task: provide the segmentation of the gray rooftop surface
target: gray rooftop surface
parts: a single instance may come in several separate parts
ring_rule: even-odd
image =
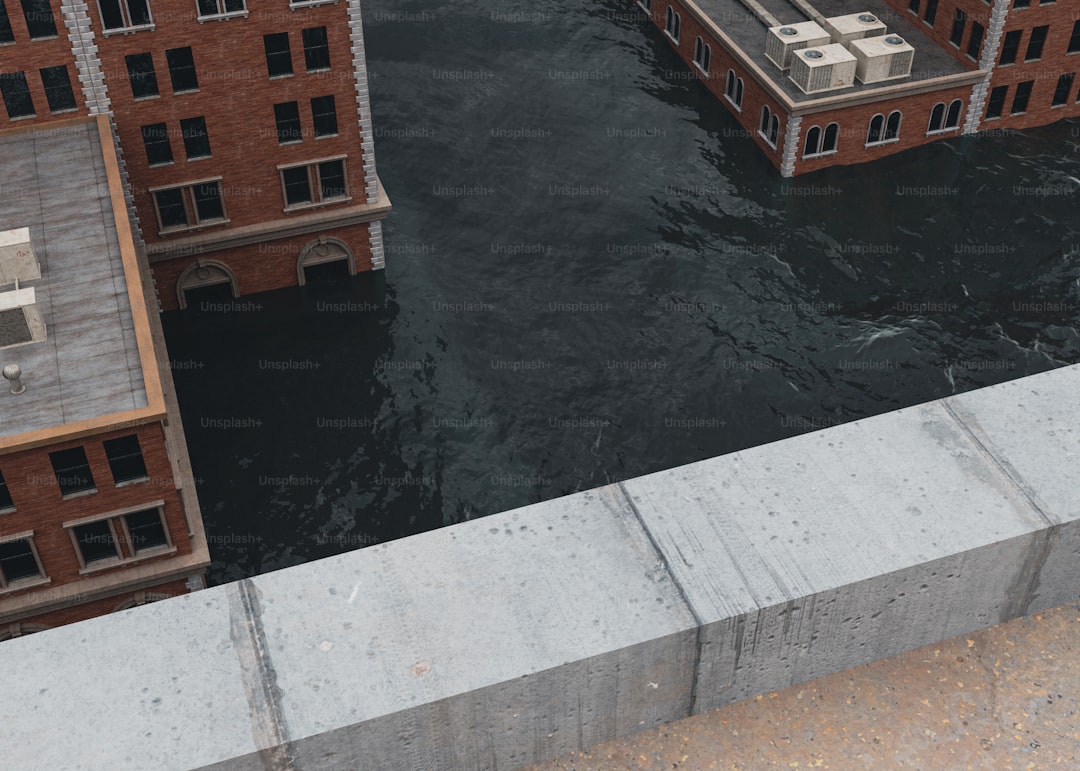
[[[27,391],[15,396],[0,382],[0,436],[8,436],[144,407],[148,405],[98,130],[93,122],[0,136],[0,167],[6,171],[0,190],[0,230],[29,227],[33,249],[41,267],[42,278],[22,285],[33,287],[48,336],[47,341],[0,350],[0,365],[19,364]]]
[[[864,12],[871,12],[887,25],[887,32],[899,35],[915,48],[911,77],[872,84],[862,84],[856,81],[854,86],[808,95],[803,92],[764,55],[767,25],[755,17],[739,0],[694,0],[698,7],[718,25],[763,71],[767,73],[782,91],[795,102],[804,102],[829,97],[867,92],[893,86],[968,72],[976,69],[975,63],[965,67],[925,34],[926,25],[910,13],[899,13],[880,0],[811,0],[811,4],[826,18]],[[759,0],[760,4],[783,24],[800,23],[811,20],[787,0]],[[937,24],[946,23],[939,17]]]

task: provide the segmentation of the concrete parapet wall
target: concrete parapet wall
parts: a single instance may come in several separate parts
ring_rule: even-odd
[[[589,491],[0,644],[0,678],[8,698],[0,702],[0,752],[6,768],[421,769],[510,769],[992,624],[1080,597],[1080,415],[1074,410],[1080,367],[1070,367]]]

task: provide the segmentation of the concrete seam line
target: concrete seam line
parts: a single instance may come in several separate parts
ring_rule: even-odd
[[[940,403],[945,412],[955,421],[976,447],[979,452],[1012,486],[1016,488],[1046,526],[1052,527],[1057,524],[1042,508],[1034,498],[1027,485],[1023,483],[1023,478],[1006,462],[998,458],[982,439],[953,407],[949,403],[949,399],[943,399]]]
[[[689,711],[689,715],[696,714],[698,684],[703,645],[703,621],[671,567],[668,559],[665,553],[660,547],[633,499],[622,482],[618,482],[617,486],[656,554],[666,572],[695,621],[695,656],[692,671]]]
[[[250,713],[253,738],[264,769],[268,771],[293,771],[297,768],[289,752],[285,724],[274,667],[270,661],[261,616],[261,609],[256,588],[249,578],[229,585],[228,598],[230,609],[230,634],[239,662]]]

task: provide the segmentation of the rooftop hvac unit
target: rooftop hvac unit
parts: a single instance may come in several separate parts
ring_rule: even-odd
[[[885,35],[886,31],[886,24],[869,12],[862,12],[824,19],[824,27],[831,37],[831,43],[846,44],[853,40]]]
[[[794,51],[816,46],[825,45],[830,42],[829,33],[818,24],[812,21],[787,25],[781,25],[772,27],[767,30],[765,49],[765,56],[784,72],[791,66],[791,56]]]
[[[856,77],[861,83],[876,83],[910,76],[914,52],[914,48],[899,36],[892,34],[867,39],[853,40],[849,46],[849,50],[857,58]]]
[[[806,94],[811,94],[853,86],[857,60],[842,44],[831,44],[797,51],[793,55],[789,78]]]
[[[45,326],[37,307],[34,288],[24,288],[0,293],[0,349],[29,343],[46,341]]]

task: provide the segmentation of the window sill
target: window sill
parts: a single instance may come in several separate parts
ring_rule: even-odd
[[[296,145],[302,144],[303,140],[301,139],[297,139],[295,140],[291,140],[283,142],[279,140],[279,146]]]
[[[176,96],[195,93],[199,93],[199,87],[194,87],[196,88],[185,89],[173,92],[173,95]]]
[[[926,132],[926,136],[935,136],[949,133],[954,132],[959,130],[959,125],[957,126],[934,130],[929,130]]]
[[[148,164],[149,168],[162,168],[174,165],[174,160],[169,161],[165,162],[152,163]]]
[[[671,34],[669,31],[665,30],[664,34],[677,45],[679,44],[679,39]]]
[[[758,135],[767,145],[775,150],[777,149],[777,144],[770,141],[767,135],[763,133],[759,129]]]
[[[318,140],[325,139],[336,138],[341,135],[337,133],[330,134],[318,135],[314,137],[316,141]]]
[[[154,95],[138,96],[133,98],[133,101],[138,102],[143,101],[147,101],[160,98],[160,94],[152,94]]]
[[[200,223],[195,225],[170,227],[166,229],[159,229],[158,236],[168,236],[193,232],[216,226],[227,225],[231,222],[226,217],[225,219],[213,220]]]
[[[269,75],[269,80],[277,80],[290,78],[294,77],[295,73],[289,72],[290,73],[274,74]]]
[[[286,213],[291,213],[309,210],[341,203],[347,203],[353,200],[351,196],[337,198],[310,203],[296,204],[287,206],[282,210]]]
[[[143,477],[134,478],[116,482],[115,485],[116,488],[122,488],[149,481],[151,477],[147,476],[141,476]]]
[[[187,160],[189,162],[195,162],[199,161],[212,159],[212,155],[204,155],[200,156],[188,157]]]
[[[73,107],[69,108],[66,108],[58,110],[51,110],[51,114],[56,115],[69,113],[73,113],[78,111],[78,107]]]
[[[96,561],[78,571],[80,575],[89,575],[122,566],[128,566],[152,558],[164,556],[174,556],[177,552],[176,546],[162,546],[145,550],[130,558],[112,558]]]
[[[328,72],[332,71],[330,67],[322,67],[318,68],[307,69],[304,71],[308,74],[314,74]]]
[[[197,16],[197,22],[202,23],[209,21],[223,21],[234,18],[244,18],[248,17],[249,13],[246,9],[242,11],[228,12],[227,13],[204,16]]]
[[[129,27],[110,29],[104,30],[103,35],[107,37],[115,35],[132,34],[142,31],[155,31],[155,26],[152,22],[151,24]]]
[[[47,576],[45,577],[30,579],[21,579],[17,581],[8,583],[7,587],[0,589],[0,595],[4,595],[27,589],[38,588],[52,584],[52,578]]]
[[[58,34],[54,34],[52,35],[36,37],[30,37],[31,42],[36,41],[55,40],[60,38]]]
[[[741,113],[742,109],[741,105],[736,102],[730,97],[725,94],[725,99],[737,112]]]
[[[694,62],[696,69],[701,73],[702,73],[707,79],[710,75],[709,71],[704,68],[700,63]]]
[[[330,4],[336,4],[339,0],[311,0],[308,2],[304,2],[290,3],[289,8],[292,10],[301,10],[307,8]]]
[[[1068,102],[1064,102],[1060,104],[1052,104],[1051,107],[1052,110],[1057,109],[1063,108],[1070,105],[1069,104]]]
[[[836,155],[838,151],[836,150],[830,150],[832,151],[827,151],[803,156],[803,160],[810,160],[822,158],[834,155]]]
[[[96,493],[99,491],[95,488],[82,490],[62,495],[62,500],[66,501],[88,496]]]
[[[864,149],[872,148],[892,144],[898,143],[900,138],[895,138],[871,143],[867,143],[864,145]]]
[[[35,114],[23,115],[8,118],[11,122],[15,122],[20,121],[33,119],[37,117],[36,112]]]
[[[16,506],[9,506],[0,508],[0,515],[10,513],[17,511]]]

